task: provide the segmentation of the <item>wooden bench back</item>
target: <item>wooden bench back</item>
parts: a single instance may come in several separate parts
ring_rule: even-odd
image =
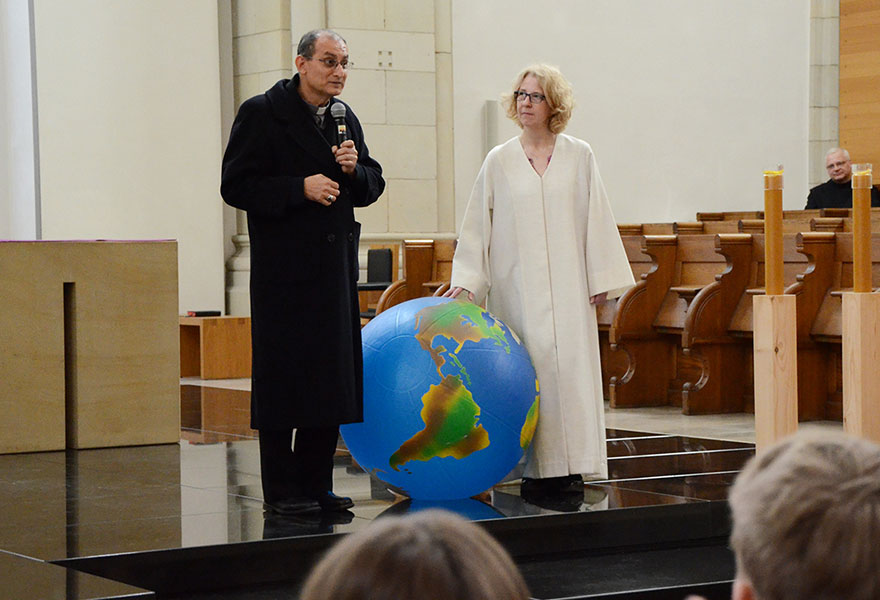
[[[447,282],[451,280],[452,269],[452,265],[455,249],[455,241],[451,240],[436,240],[434,243],[434,252],[432,270],[432,281]]]
[[[634,278],[637,282],[642,279],[647,272],[653,267],[653,258],[642,251],[643,236],[640,234],[621,234],[621,238]],[[617,299],[611,299],[597,306],[597,322],[601,330],[607,330],[611,324],[616,309]]]
[[[621,236],[661,235],[673,234],[674,223],[648,223],[626,224],[618,224],[618,230]]]
[[[765,294],[765,236],[761,234],[752,234],[752,255],[749,280],[730,321],[729,332],[735,336],[751,337],[753,333],[753,296]],[[791,286],[795,285],[808,268],[810,260],[809,256],[801,251],[803,235],[807,235],[808,239],[823,239],[822,233],[816,238],[810,238],[814,233],[783,233],[783,282],[787,293],[792,293]],[[818,257],[823,263],[824,273],[832,267],[828,263],[831,259],[830,247],[823,256]]]
[[[757,210],[755,211],[734,211],[712,212],[696,212],[696,220],[706,222],[715,222],[729,220],[737,221],[742,220],[757,220],[764,219],[764,210]],[[799,210],[783,210],[783,220],[804,220],[808,222],[812,218],[827,216],[847,216],[840,213],[841,210],[848,211],[849,209],[803,209]]]
[[[842,321],[842,294],[852,290],[853,280],[853,238],[851,233],[835,233],[834,271],[831,285],[821,304],[810,332],[813,339],[824,342],[841,343]],[[880,283],[880,233],[873,233],[871,241],[872,269],[872,285],[876,288]]]
[[[654,328],[665,333],[679,333],[683,328],[688,305],[701,289],[715,280],[716,276],[724,270],[727,264],[725,257],[717,253],[715,247],[715,235],[705,234],[677,236],[675,266],[671,283],[654,322]]]

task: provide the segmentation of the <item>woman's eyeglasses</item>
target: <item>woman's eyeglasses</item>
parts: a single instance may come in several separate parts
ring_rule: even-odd
[[[531,103],[536,104],[543,102],[546,98],[546,96],[537,92],[531,93],[526,92],[521,90],[518,90],[513,92],[516,101],[520,102],[520,101],[524,102],[526,98],[530,99]]]

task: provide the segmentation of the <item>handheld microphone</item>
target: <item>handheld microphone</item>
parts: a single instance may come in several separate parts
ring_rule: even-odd
[[[340,102],[334,102],[330,108],[331,117],[336,121],[337,135],[337,146],[341,146],[343,142],[349,139],[346,123],[345,124],[346,106]]]

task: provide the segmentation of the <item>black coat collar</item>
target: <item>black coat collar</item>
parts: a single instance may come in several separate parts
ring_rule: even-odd
[[[339,179],[342,175],[341,169],[336,162],[330,146],[317,126],[311,113],[305,102],[297,91],[300,82],[298,73],[292,79],[279,81],[265,93],[275,119],[286,123],[286,132],[304,151],[308,155],[320,164],[322,172],[328,175],[332,175],[334,179]],[[331,105],[339,100],[331,98]],[[328,113],[325,119],[330,118]]]

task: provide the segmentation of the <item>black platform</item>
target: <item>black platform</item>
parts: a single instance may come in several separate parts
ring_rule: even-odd
[[[727,542],[729,531],[726,496],[735,474],[755,450],[748,444],[619,430],[608,430],[609,479],[585,484],[583,497],[567,503],[530,504],[519,497],[518,483],[495,487],[487,503],[469,499],[448,504],[401,500],[354,466],[344,453],[337,457],[334,475],[336,492],[354,497],[355,509],[337,521],[288,519],[264,516],[260,495],[258,450],[255,433],[247,428],[247,392],[182,386],[184,440],[178,445],[0,456],[0,504],[6,517],[0,525],[0,598],[87,599],[137,597],[256,600],[294,594],[313,562],[342,535],[367,526],[375,518],[439,505],[480,523],[512,553],[536,598],[682,598],[689,593],[728,599],[734,566]]]

